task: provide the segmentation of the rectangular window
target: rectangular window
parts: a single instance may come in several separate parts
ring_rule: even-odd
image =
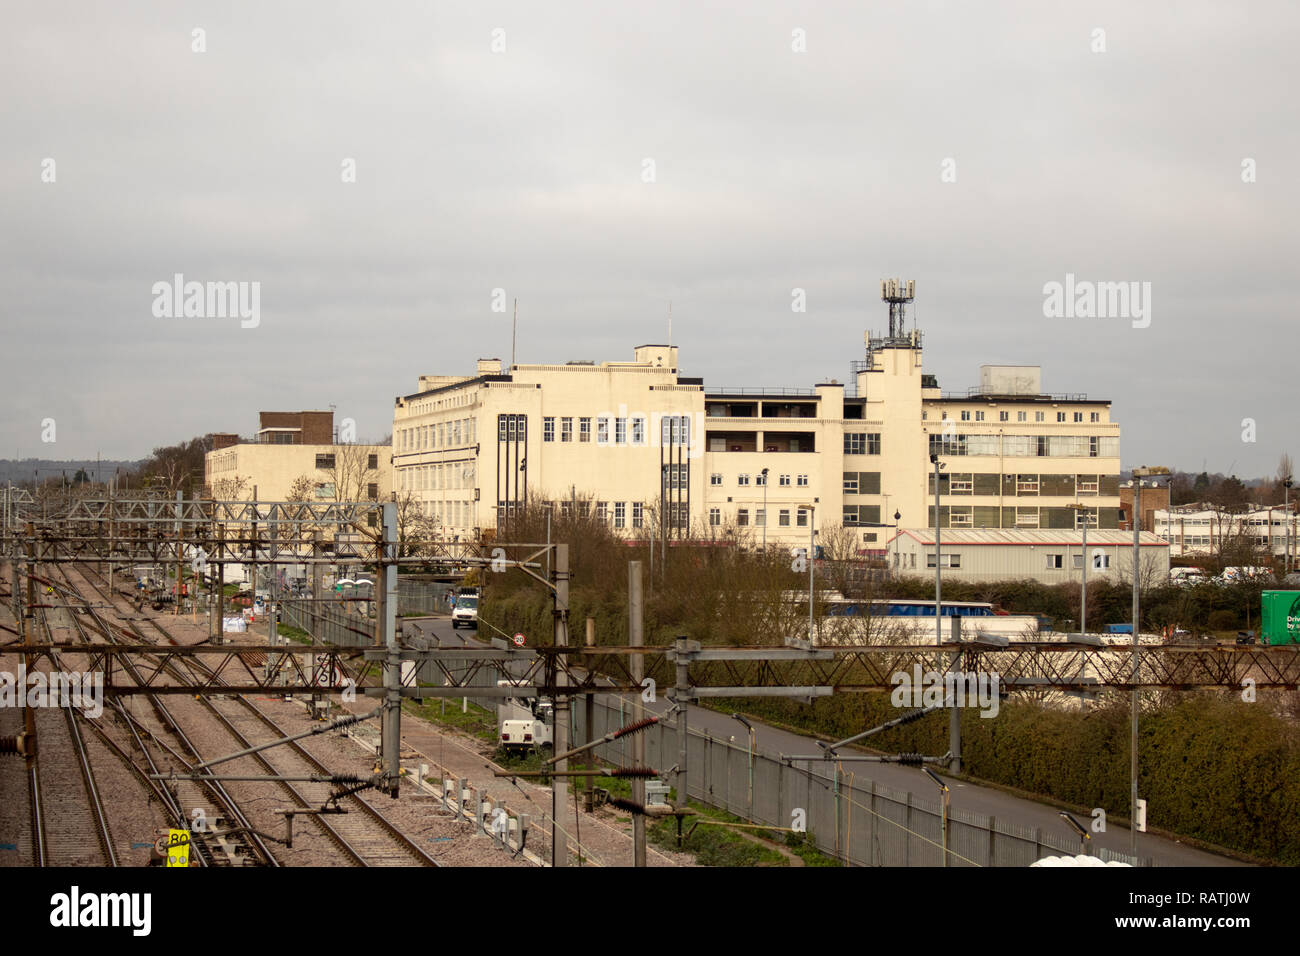
[[[802,487],[807,487],[809,483],[809,476],[805,474],[803,475],[797,475],[797,486]]]
[[[1056,419],[1058,423],[1064,423],[1066,420],[1066,412],[1058,412]]]
[[[1100,412],[1090,412],[1090,420],[1092,423],[1096,423],[1100,422]]]
[[[599,445],[609,445],[609,418],[600,416],[597,420],[597,426],[596,443]]]
[[[709,513],[709,525],[715,527],[720,526],[721,522],[720,513],[720,509],[715,507],[716,508],[710,508]]]
[[[1037,508],[1018,508],[1016,511],[1016,527],[1023,528],[1039,528],[1039,513]]]
[[[941,566],[947,568],[960,568],[961,564],[959,554],[951,553],[944,553],[941,557]],[[934,553],[928,553],[926,557],[926,564],[927,568],[934,568],[936,565],[936,557]]]
[[[800,527],[807,527],[809,513],[807,509],[799,508],[796,513],[796,524]]]
[[[615,419],[615,444],[621,445],[626,444],[627,436],[627,418],[620,417]]]
[[[949,509],[949,522],[950,526],[955,528],[962,527],[972,527],[973,520],[971,508],[969,506],[961,508],[953,507]]]
[[[975,412],[975,421],[985,421],[985,412],[981,410]]]
[[[1076,570],[1080,570],[1083,565],[1083,554],[1072,554],[1072,560],[1073,568]]]
[[[561,442],[572,442],[573,438],[573,419],[570,417],[565,417],[561,419]]]
[[[844,438],[844,454],[862,455],[866,453],[866,438],[865,433],[845,433]]]
[[[368,483],[367,488],[367,493],[368,499],[373,501],[378,499],[378,483]]]
[[[555,438],[555,417],[543,417],[543,442],[554,442]]]
[[[754,484],[757,486],[765,486],[767,483],[767,475],[760,473],[754,476]]]
[[[1083,420],[1083,412],[1073,412],[1073,421],[1076,423],[1081,423]]]
[[[598,521],[604,522],[608,521],[608,502],[600,501],[595,502],[595,516]]]
[[[374,470],[378,468],[378,454],[370,454],[368,457],[368,463],[367,465],[368,469]]]
[[[961,410],[960,415],[960,420],[965,421],[971,421],[971,414],[969,410]]]
[[[589,443],[591,440],[591,418],[587,417],[583,417],[579,419],[579,441],[582,443]]]
[[[748,486],[750,483],[750,476],[747,474],[738,474],[738,486]]]
[[[317,454],[315,457],[315,468],[324,470],[333,469],[335,466],[335,454]]]
[[[843,484],[843,492],[846,494],[859,494],[859,488],[858,473],[854,472],[850,473],[844,473]]]
[[[879,455],[881,452],[881,433],[867,433],[867,454],[872,455]]]
[[[1026,422],[1027,418],[1027,413],[1024,411],[1017,411],[1017,422]]]
[[[1092,559],[1092,568],[1095,570],[1108,570],[1110,567],[1110,553],[1098,550],[1093,552]]]
[[[737,524],[740,526],[748,526],[749,522],[749,513],[748,509],[743,508],[737,510]]]
[[[779,476],[779,487],[786,487],[790,486],[791,482],[791,476],[787,474],[783,474]]]
[[[778,515],[778,525],[781,527],[789,527],[790,523],[790,509],[780,509]]]
[[[756,509],[755,514],[755,526],[761,527],[765,525],[765,511],[762,509]]]
[[[1017,476],[1016,494],[1021,495],[1039,495],[1039,479],[1038,475],[1022,475]]]
[[[643,527],[643,502],[632,502],[632,527],[638,529]]]
[[[645,444],[645,419],[641,417],[635,417],[631,419],[632,432],[631,430],[631,444],[635,446],[640,446]]]
[[[614,502],[614,528],[621,529],[625,527],[626,513],[626,507],[624,502]]]
[[[713,486],[721,486],[723,482],[723,476],[719,473],[713,473],[710,477],[710,484]]]
[[[1061,554],[1045,554],[1046,562],[1046,569],[1051,570],[1059,570],[1063,569],[1063,560],[1064,556]]]
[[[1004,422],[1009,422],[1009,411],[999,411],[999,421]]]

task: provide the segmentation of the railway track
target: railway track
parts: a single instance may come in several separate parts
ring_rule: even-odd
[[[147,764],[147,771],[134,768],[167,810],[170,828],[189,829],[196,814],[218,826],[230,828],[229,837],[214,840],[205,853],[202,840],[193,844],[192,853],[201,865],[243,865],[254,863],[277,867],[278,862],[263,838],[257,833],[238,804],[219,781],[174,781],[170,788],[148,778],[147,774],[161,773],[159,760],[185,773],[202,759],[196,747],[181,728],[171,710],[155,695],[144,696],[161,728],[171,734],[192,761],[176,750],[158,733],[150,729],[137,717],[133,717],[125,706],[115,703],[113,707]],[[67,586],[54,585],[65,595],[85,602],[99,637],[112,641],[112,629],[91,603],[80,594],[67,571],[58,567]],[[82,642],[88,644],[98,643],[79,615],[68,608],[68,614]]]
[[[0,791],[6,800],[6,819],[13,821],[11,828],[0,830],[0,866],[33,866],[37,858],[33,790],[34,779],[28,771],[24,758],[16,756],[0,757]],[[0,708],[0,736],[14,737],[24,731],[23,711],[17,708]]]
[[[330,783],[275,781],[300,810],[319,810],[326,807],[348,811],[308,815],[318,829],[356,866],[412,865],[437,866],[437,862],[378,811],[356,793],[345,792],[336,796],[338,786]],[[289,736],[275,721],[242,696],[219,702],[204,698],[201,703],[229,733],[240,749],[252,748],[251,734],[270,732],[276,740]],[[268,775],[289,776],[331,775],[331,771],[296,741],[288,741],[282,745],[252,756]],[[174,645],[181,643],[154,618],[146,616],[143,620],[167,642]],[[212,673],[200,661],[186,660],[183,666],[208,678]],[[127,618],[126,627],[142,642],[150,642],[135,621]],[[83,577],[93,590],[112,603],[114,597],[83,573]],[[192,681],[193,673],[185,675],[174,665],[169,668],[175,676]]]

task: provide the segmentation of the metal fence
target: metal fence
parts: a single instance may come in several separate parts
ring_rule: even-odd
[[[356,613],[349,614],[330,602],[289,599],[278,602],[282,623],[302,629],[313,635],[316,641],[346,647],[370,646],[374,643],[374,621]]]
[[[445,583],[417,580],[408,580],[398,576],[398,614],[428,614],[438,612],[446,612],[450,610],[446,595],[455,590],[454,585]]]
[[[349,614],[330,602],[318,602],[295,600],[283,600],[280,604],[282,622],[302,629],[313,635],[316,641],[343,647],[368,647],[374,645],[375,622],[357,613]],[[445,662],[440,666],[429,660],[418,666],[415,679],[424,684],[442,685],[449,674],[459,683],[469,687],[495,687],[501,676],[496,665],[475,666],[472,662]]]
[[[939,799],[927,800],[877,783],[859,772],[843,772],[833,765],[823,774],[787,765],[764,755],[749,756],[746,746],[690,729],[688,733],[688,796],[757,823],[790,828],[802,811],[808,837],[821,851],[854,866],[941,866],[943,862],[942,808]],[[954,808],[949,813],[948,866],[1026,866],[1047,855],[1075,855],[1080,851],[1078,839]],[[646,763],[661,771],[677,764],[676,724],[663,719],[646,732]],[[630,705],[596,700],[593,711],[596,736],[601,736],[630,722]],[[596,748],[599,756],[619,766],[631,765],[632,744],[624,739]],[[587,739],[584,708],[579,705],[572,710],[579,741]],[[1100,859],[1133,862],[1131,857],[1103,850]]]

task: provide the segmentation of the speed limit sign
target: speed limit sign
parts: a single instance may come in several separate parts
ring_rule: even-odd
[[[513,642],[515,646],[521,647],[525,645],[526,639],[524,633],[516,633],[513,637]]]

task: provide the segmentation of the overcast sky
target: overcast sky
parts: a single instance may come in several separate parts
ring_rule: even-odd
[[[1110,399],[1122,430],[1122,461],[1271,475],[1281,452],[1300,453],[1296,424],[1299,9],[1294,4],[790,3],[4,3],[0,46],[0,272],[4,362],[0,457],[133,457],[207,431],[254,432],[258,409],[329,408],[355,420],[362,440],[390,431],[393,397],[414,391],[418,374],[469,374],[478,356],[510,357],[510,313],[492,311],[494,289],[519,302],[518,361],[630,360],[633,345],[666,339],[669,300],[682,371],[715,386],[803,385],[846,376],[866,330],[886,327],[880,278],[914,278],[927,367],[951,391],[978,384],[979,364],[1041,364],[1044,390]],[[189,281],[260,282],[260,323],[247,329],[238,317],[157,318],[153,287],[180,272]],[[1151,283],[1149,326],[1138,318],[1045,318],[1044,285],[1076,281]],[[41,443],[43,420],[55,420],[57,442]],[[805,289],[806,313],[792,312],[793,289]],[[1243,441],[1243,419],[1254,419],[1256,442]]]

